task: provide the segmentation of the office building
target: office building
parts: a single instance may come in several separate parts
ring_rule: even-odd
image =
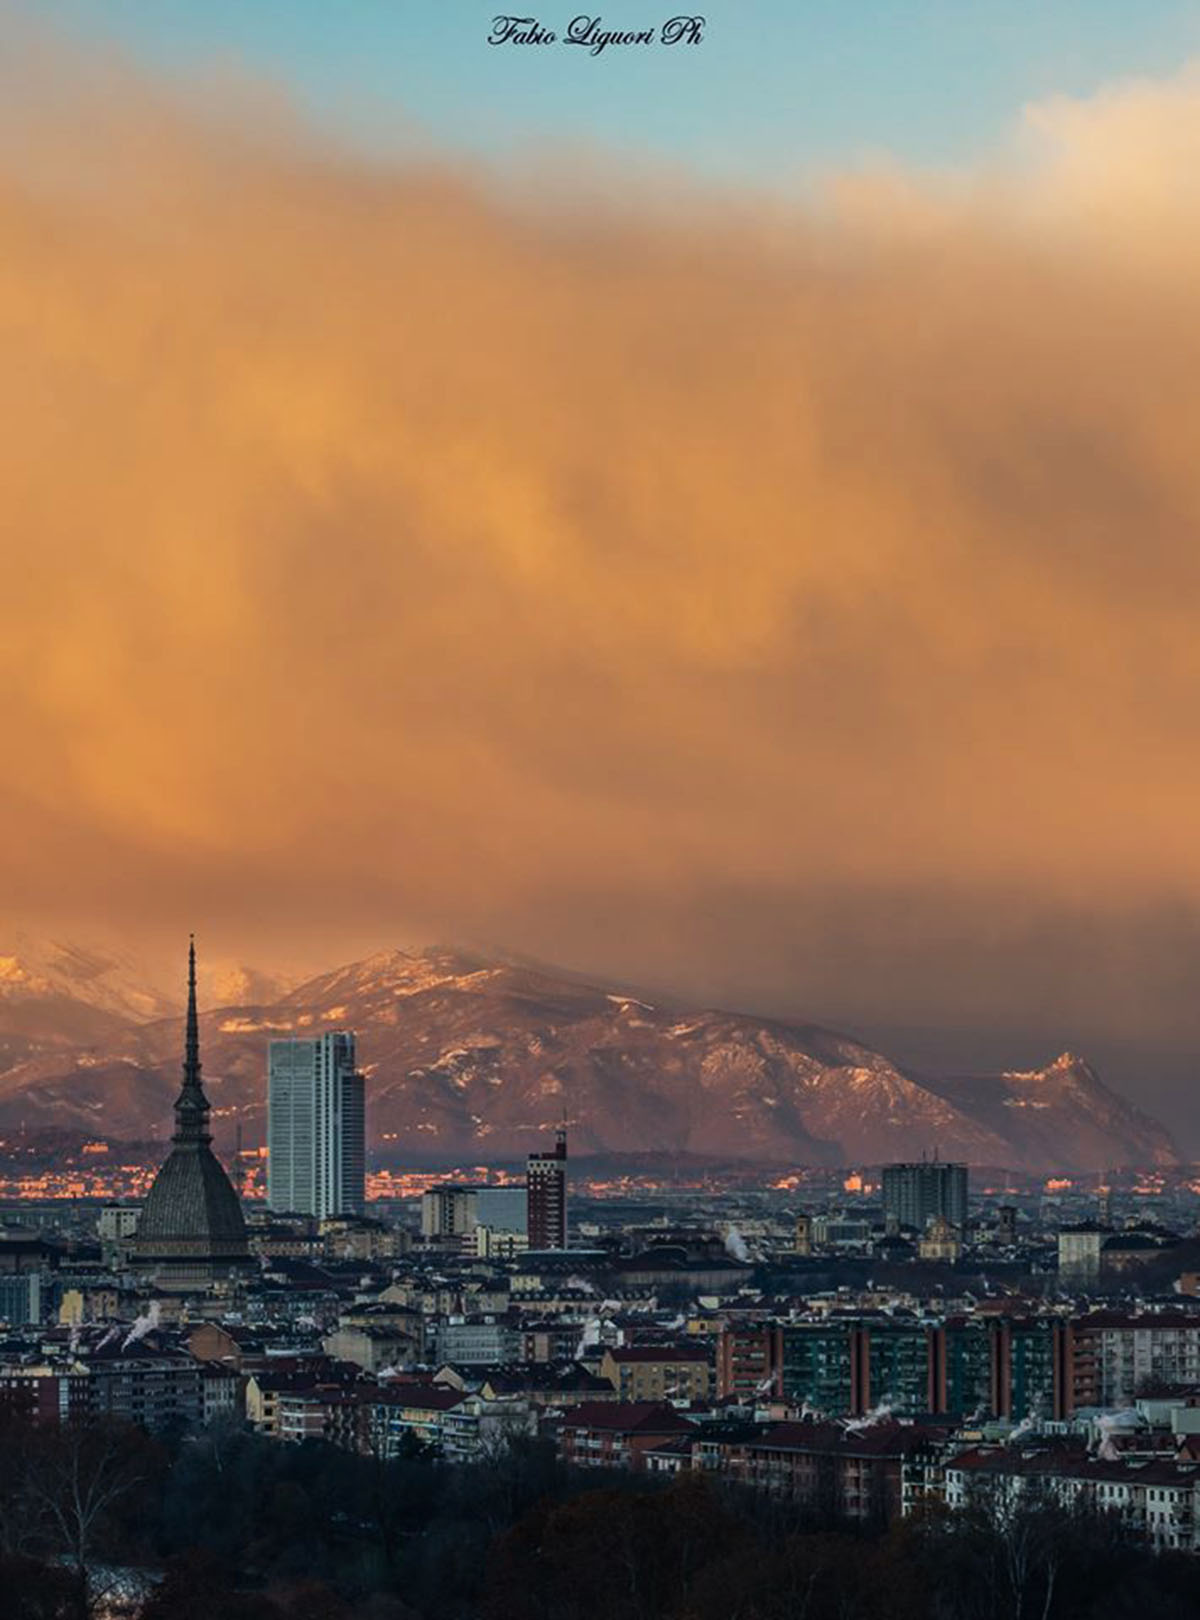
[[[565,1125],[558,1128],[554,1150],[531,1154],[527,1162],[527,1227],[529,1248],[534,1251],[567,1249],[567,1151],[566,1130]]]
[[[268,1139],[268,1201],[272,1211],[312,1215],[320,1219],[339,1214],[361,1214],[365,1206],[365,1131],[363,1075],[356,1069],[354,1035],[349,1032],[330,1032],[315,1038],[272,1040],[269,1051]]]
[[[889,1227],[906,1226],[923,1233],[931,1218],[939,1216],[961,1231],[967,1220],[968,1174],[966,1165],[932,1160],[888,1165],[883,1169],[883,1201],[885,1220]]]

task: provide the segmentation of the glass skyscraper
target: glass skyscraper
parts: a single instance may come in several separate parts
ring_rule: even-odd
[[[313,1039],[271,1040],[269,1051],[268,1134],[268,1202],[272,1211],[314,1215],[319,1218],[340,1214],[361,1214],[365,1206],[365,1125],[363,1076],[356,1068],[354,1034],[333,1031]]]

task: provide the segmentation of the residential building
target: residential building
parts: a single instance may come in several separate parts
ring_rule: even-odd
[[[95,1347],[83,1358],[88,1376],[88,1414],[115,1417],[159,1433],[199,1426],[204,1420],[204,1383],[201,1366],[187,1351],[165,1344],[148,1335]]]
[[[1140,1313],[1116,1310],[1098,1310],[1074,1319],[1069,1328],[1071,1401],[1072,1407],[1101,1406],[1110,1408],[1127,1406],[1148,1386],[1156,1384],[1183,1387],[1200,1387],[1200,1318],[1194,1313],[1160,1308]]]
[[[966,1225],[968,1202],[968,1173],[965,1164],[943,1162],[935,1159],[912,1163],[898,1163],[886,1166],[882,1172],[884,1220],[893,1226],[908,1226],[922,1233],[931,1217],[942,1216],[953,1226],[961,1229]]]
[[[604,1403],[582,1402],[565,1414],[558,1427],[558,1448],[564,1461],[579,1466],[624,1467],[640,1470],[646,1468],[646,1452],[663,1441],[692,1432],[693,1424],[669,1405],[658,1403]]]
[[[717,1338],[716,1369],[716,1389],[719,1398],[747,1401],[782,1395],[782,1330],[779,1324],[771,1322],[736,1322],[723,1327]]]
[[[523,1334],[517,1325],[501,1316],[485,1315],[451,1315],[438,1325],[436,1336],[438,1362],[459,1366],[482,1366],[495,1367],[520,1360],[524,1346]]]
[[[853,1354],[853,1325],[843,1320],[787,1323],[780,1327],[779,1391],[789,1401],[829,1415],[850,1413],[856,1409],[857,1387],[854,1370],[857,1364]]]
[[[440,1451],[443,1437],[442,1416],[468,1399],[464,1390],[426,1380],[396,1380],[381,1384],[373,1394],[367,1409],[366,1445],[376,1455],[387,1460],[403,1454],[407,1447],[428,1446]]]
[[[954,1317],[943,1322],[934,1329],[931,1340],[930,1397],[927,1410],[936,1413],[953,1413],[965,1417],[991,1415],[995,1411],[992,1386],[993,1373],[992,1328],[987,1321],[972,1317]]]
[[[1027,1445],[971,1449],[949,1458],[945,1467],[945,1501],[950,1510],[981,1509],[1003,1526],[1020,1506],[1050,1504],[1063,1508],[1086,1508],[1110,1513],[1119,1520],[1124,1535],[1158,1550],[1200,1551],[1200,1471],[1193,1460],[1108,1459],[1089,1454],[1080,1447],[1034,1441]]]
[[[423,1237],[437,1239],[466,1237],[473,1233],[476,1225],[476,1203],[478,1189],[472,1186],[450,1183],[444,1183],[428,1188],[421,1196],[421,1232]]]
[[[141,1215],[142,1204],[111,1201],[102,1208],[97,1219],[97,1231],[105,1264],[112,1266],[121,1266],[126,1263],[132,1250],[133,1242]]]
[[[930,1341],[934,1330],[932,1326],[916,1319],[881,1318],[864,1321],[854,1332],[854,1361],[851,1412],[863,1414],[882,1407],[897,1413],[918,1414],[930,1411]]]
[[[712,1386],[709,1352],[702,1346],[636,1344],[605,1349],[598,1372],[612,1384],[620,1401],[636,1403],[708,1399]]]
[[[49,1361],[23,1363],[0,1363],[0,1409],[37,1421],[68,1421],[88,1415],[90,1402],[90,1382],[87,1372],[77,1363],[66,1366]]]
[[[0,1274],[0,1322],[10,1327],[38,1324],[45,1319],[47,1303],[53,1295],[48,1280],[41,1272],[29,1271]]]
[[[529,1248],[534,1251],[563,1250],[567,1249],[567,1141],[565,1124],[558,1129],[554,1149],[548,1152],[530,1154],[527,1163],[527,1227]]]
[[[914,1425],[883,1421],[856,1426],[803,1421],[778,1423],[724,1447],[723,1470],[736,1482],[791,1499],[815,1512],[871,1526],[882,1526],[900,1517],[902,1509],[904,1464],[912,1455],[929,1447],[930,1433]]]
[[[374,1316],[343,1317],[335,1330],[324,1338],[322,1347],[329,1357],[353,1364],[374,1376],[389,1368],[412,1366],[424,1352],[424,1324],[420,1313],[409,1311],[387,1311]]]
[[[529,1249],[527,1233],[497,1228],[484,1224],[477,1224],[474,1231],[475,1254],[480,1258],[507,1261]]]
[[[1059,1273],[1063,1281],[1082,1285],[1099,1280],[1102,1246],[1109,1233],[1107,1228],[1094,1221],[1086,1221],[1074,1225],[1064,1226],[1058,1231],[1057,1244]]]

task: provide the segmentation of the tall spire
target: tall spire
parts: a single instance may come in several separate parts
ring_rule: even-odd
[[[211,1142],[211,1136],[208,1130],[209,1104],[202,1088],[196,989],[196,964],[194,934],[189,939],[188,980],[188,998],[182,1087],[175,1104],[176,1126],[174,1142]]]
[[[189,1083],[199,1087],[201,1067],[199,1056],[199,1040],[196,989],[196,961],[194,935],[189,935],[188,1001],[184,1068],[185,1084]]]

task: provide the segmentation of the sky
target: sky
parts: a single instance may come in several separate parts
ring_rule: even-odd
[[[1054,94],[1081,96],[1118,77],[1168,74],[1200,49],[1200,6],[1192,0],[970,0],[719,0],[704,7],[705,39],[697,48],[609,50],[596,59],[579,49],[488,46],[496,0],[253,0],[54,0],[39,10],[82,37],[117,42],[166,72],[187,75],[222,64],[277,82],[311,115],[368,150],[387,150],[410,139],[414,122],[441,146],[489,158],[555,142],[647,155],[741,185],[793,183],[814,165],[857,162],[885,153],[907,162],[939,165],[971,162],[1005,139],[1019,107]],[[565,5],[514,8],[560,34],[576,15],[599,15],[608,29],[661,25],[676,9],[650,0],[626,0],[593,14]]]
[[[62,3],[0,21],[0,479],[6,492],[5,636],[0,639],[0,879],[12,925],[60,934],[99,928],[164,952],[192,927],[215,955],[262,965],[321,967],[390,943],[489,943],[633,985],[846,1027],[902,1058],[969,1068],[1045,1060],[1069,1046],[1200,1148],[1193,1054],[1200,1039],[1199,645],[1200,418],[1200,47],[1195,6],[711,6],[707,39],[690,52],[540,58],[480,43],[490,6]]]

